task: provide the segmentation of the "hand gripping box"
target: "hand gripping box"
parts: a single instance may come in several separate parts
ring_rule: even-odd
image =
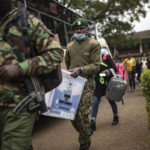
[[[112,77],[107,87],[106,92],[106,98],[112,101],[121,101],[123,98],[123,94],[124,96],[127,86],[127,81],[122,79],[122,78],[113,73],[114,77]]]
[[[78,76],[77,78],[72,78],[74,77],[70,76],[70,72],[66,71],[62,69],[63,80],[59,86],[53,90],[45,94],[45,99],[47,107],[49,108],[47,112],[41,115],[56,117],[66,119],[74,120],[78,106],[82,93],[86,79],[82,77]]]

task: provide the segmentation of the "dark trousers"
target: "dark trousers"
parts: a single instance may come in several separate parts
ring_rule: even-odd
[[[142,81],[140,79],[141,75],[141,71],[137,72],[137,79],[140,83]]]
[[[135,89],[135,73],[133,73],[129,71],[128,74],[129,84],[131,89]]]
[[[95,96],[94,97],[94,102],[92,108],[92,117],[91,115],[92,120],[96,120],[97,114],[98,114],[98,110],[101,99],[101,97],[99,98]],[[109,103],[112,109],[113,113],[114,116],[118,116],[118,113],[117,104],[113,101],[108,100]]]

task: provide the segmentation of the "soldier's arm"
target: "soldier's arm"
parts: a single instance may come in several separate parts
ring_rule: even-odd
[[[44,74],[48,73],[52,71],[62,62],[63,58],[63,50],[58,42],[53,40],[53,37],[54,35],[50,33],[46,27],[41,21],[34,17],[35,16],[30,15],[28,19],[28,23],[30,26],[28,30],[28,35],[30,39],[35,45],[38,55],[38,56],[28,59],[20,63],[19,64],[19,65],[22,69],[25,75],[30,75],[28,76],[35,74],[35,73],[41,75],[39,74]]]
[[[95,74],[99,71],[100,61],[100,46],[97,40],[97,43],[94,43],[91,51],[90,58],[90,64],[89,64],[85,66],[81,67],[82,73],[82,75],[86,75],[84,76],[89,75]]]

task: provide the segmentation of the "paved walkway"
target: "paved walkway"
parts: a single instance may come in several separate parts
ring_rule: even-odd
[[[111,123],[113,118],[111,110],[109,104],[105,98],[102,99],[102,103],[100,104],[100,108],[99,114],[97,120],[97,131],[93,134],[92,138],[92,142],[91,146],[89,150],[150,150],[150,131],[148,128],[147,114],[145,106],[145,99],[143,96],[140,87],[135,92],[131,92],[127,91],[124,97],[125,106],[123,106],[119,101],[118,106],[120,119],[120,123],[116,126],[112,126]],[[41,118],[37,125],[35,131],[33,135],[33,142],[34,150],[79,150],[79,145],[77,140],[79,136],[72,126],[69,120],[58,119],[54,118],[46,118]]]

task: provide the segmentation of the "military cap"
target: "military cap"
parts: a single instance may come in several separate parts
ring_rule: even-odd
[[[77,20],[73,22],[72,27],[73,28],[75,28],[77,26],[88,26],[88,21],[86,19],[82,18],[78,18]]]

